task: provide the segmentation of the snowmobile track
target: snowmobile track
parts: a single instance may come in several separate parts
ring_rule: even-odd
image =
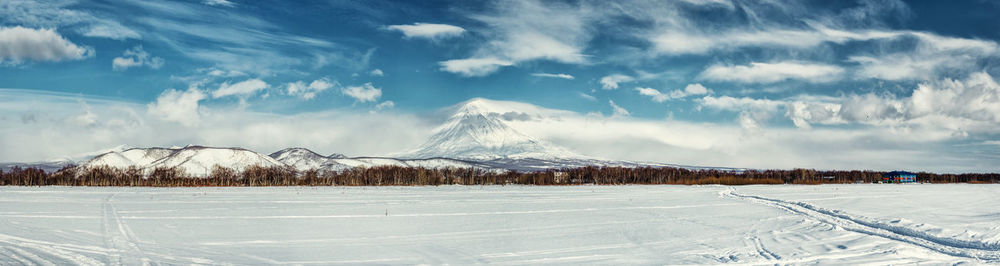
[[[993,263],[1000,262],[1000,243],[989,243],[935,236],[906,227],[891,225],[861,217],[856,216],[837,210],[829,210],[806,203],[775,199],[758,196],[738,194],[732,189],[719,192],[721,196],[734,198],[771,206],[809,217],[841,229],[868,235],[881,237],[922,247],[936,252],[953,256],[971,258]]]

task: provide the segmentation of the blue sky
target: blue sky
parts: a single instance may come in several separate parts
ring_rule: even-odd
[[[1,131],[9,148],[0,159],[38,160],[123,144],[134,146],[166,146],[193,143],[269,149],[297,145],[333,152],[383,154],[411,147],[429,132],[385,136],[400,141],[372,144],[333,124],[378,128],[404,124],[429,131],[428,113],[475,97],[522,102],[611,121],[656,127],[645,135],[615,135],[619,128],[600,128],[601,132],[635,141],[645,139],[657,145],[641,156],[612,147],[588,150],[586,142],[543,132],[550,140],[585,152],[635,159],[751,167],[892,168],[892,164],[869,164],[880,156],[929,157],[944,153],[949,158],[927,170],[995,171],[1000,152],[1000,90],[995,81],[1000,72],[998,1],[745,1],[715,0],[650,1],[225,1],[6,1],[0,2],[0,87],[4,87],[0,121],[13,126]],[[870,155],[831,163],[777,159],[738,159],[777,151],[760,147],[780,146],[786,159],[807,156],[813,149],[852,146],[857,154]],[[317,134],[324,141],[278,134],[240,138],[224,137],[218,132],[251,128],[286,132],[340,130],[344,134]],[[44,151],[30,151],[24,146],[38,130],[85,145],[54,144]],[[702,145],[687,146],[676,143],[711,130],[730,132]],[[272,121],[305,118],[323,127],[295,128]],[[139,137],[140,132],[162,132],[169,127],[178,137]],[[656,155],[654,151],[702,154],[688,157]],[[244,123],[214,123],[222,115]],[[899,165],[926,165],[924,160],[908,160]],[[669,140],[664,137],[678,131],[689,132]],[[726,160],[709,159],[721,153]],[[79,135],[60,135],[75,130]]]

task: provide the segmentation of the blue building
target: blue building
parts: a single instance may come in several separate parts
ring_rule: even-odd
[[[904,171],[893,171],[883,175],[883,182],[892,183],[909,183],[916,182],[916,174]]]

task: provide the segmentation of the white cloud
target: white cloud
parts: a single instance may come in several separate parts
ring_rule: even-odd
[[[639,93],[640,95],[649,96],[652,100],[656,102],[661,103],[667,100],[673,99],[677,99],[695,95],[703,95],[708,94],[710,90],[709,90],[702,85],[697,83],[688,85],[682,90],[674,90],[669,93],[663,93],[656,89],[639,87],[635,88]]]
[[[589,94],[582,92],[578,92],[578,94],[580,97],[590,101],[597,101],[597,98]]]
[[[893,81],[902,80],[930,80],[938,77],[937,73],[949,70],[959,70],[965,72],[970,72],[978,70],[980,60],[997,55],[1000,49],[996,43],[991,41],[948,37],[927,33],[915,32],[909,34],[914,36],[917,42],[916,47],[912,51],[895,52],[878,55],[854,55],[849,57],[848,61],[857,63],[861,66],[856,75],[862,78],[874,78]]]
[[[7,25],[18,25],[31,28],[46,28],[73,29],[80,34],[87,37],[107,38],[116,40],[135,39],[141,39],[141,34],[123,25],[106,14],[94,14],[98,11],[81,8],[81,3],[74,1],[4,1],[0,8],[0,23]]]
[[[225,82],[216,90],[212,92],[212,98],[219,98],[233,95],[237,95],[241,96],[253,94],[268,87],[268,84],[260,79],[255,78],[232,84]]]
[[[441,70],[461,75],[467,77],[479,77],[488,75],[498,70],[500,67],[513,65],[513,62],[508,61],[495,58],[470,58],[468,59],[457,59],[444,61],[440,62]]]
[[[609,98],[609,104],[611,107],[613,111],[613,113],[612,117],[621,117],[630,116],[630,112],[624,108],[617,105],[611,100]]]
[[[334,87],[339,84],[335,81],[331,81],[327,78],[321,78],[313,81],[307,84],[303,81],[299,81],[288,83],[286,85],[286,94],[300,97],[301,99],[308,100],[315,98],[316,94]]]
[[[571,75],[567,74],[559,73],[533,73],[530,75],[537,77],[555,78],[571,80],[575,79],[575,77]]]
[[[212,69],[205,69],[207,70],[206,74],[213,77],[235,77],[244,76],[247,74],[245,73],[240,71],[232,70],[225,71],[220,69],[210,68]]]
[[[676,55],[689,54],[705,54],[712,51],[727,51],[747,47],[783,48],[802,49],[814,47],[827,42],[841,44],[853,41],[863,41],[894,38],[907,34],[903,31],[888,31],[862,30],[850,31],[835,29],[813,22],[806,21],[809,26],[798,28],[775,26],[753,29],[735,27],[717,32],[700,32],[684,26],[692,21],[681,20],[672,22],[660,29],[656,29],[646,37],[653,45],[653,52],[660,54]]]
[[[149,113],[154,116],[166,121],[178,122],[186,126],[194,126],[198,124],[200,120],[199,101],[206,99],[206,95],[202,91],[195,87],[191,87],[186,91],[182,91],[171,89],[166,90],[157,97],[156,102],[148,104],[147,108]]]
[[[333,110],[295,114],[279,114],[232,106],[214,106],[206,102],[207,92],[194,90],[166,90],[156,101],[146,104],[104,97],[94,98],[72,94],[0,89],[0,119],[17,116],[33,109],[32,106],[47,106],[44,112],[35,113],[37,118],[28,122],[5,120],[5,123],[19,123],[17,127],[0,129],[0,162],[45,160],[100,150],[122,145],[134,147],[166,147],[193,144],[226,147],[243,147],[266,154],[288,147],[307,147],[322,154],[339,153],[360,156],[380,156],[414,147],[425,141],[436,125],[418,116],[400,112],[372,113],[361,110]]]
[[[785,104],[785,102],[765,99],[758,99],[747,97],[736,98],[729,96],[713,97],[715,96],[706,96],[700,99],[701,106],[717,109],[732,111],[757,110],[776,111],[781,106]]]
[[[411,25],[393,25],[387,26],[387,29],[402,32],[406,38],[422,38],[434,40],[439,40],[447,38],[462,36],[461,35],[467,31],[461,27],[444,24],[420,23],[415,23]]]
[[[360,86],[350,86],[341,90],[343,94],[355,99],[356,101],[364,103],[365,102],[375,102],[381,97],[382,93],[382,89],[374,87],[370,82],[364,84]]]
[[[392,101],[384,101],[384,102],[377,104],[375,107],[376,110],[390,109],[395,107],[395,103]]]
[[[750,135],[759,135],[762,131],[762,127],[760,123],[754,117],[751,113],[747,111],[742,111],[737,120],[739,125],[743,129],[745,134]]]
[[[33,29],[17,26],[13,27],[0,27],[0,62],[7,62],[15,64],[19,64],[25,61],[45,61],[56,62],[66,60],[78,60],[92,56],[93,52],[90,48],[76,45],[60,35],[54,29]]]
[[[706,95],[699,102],[702,107],[738,112],[750,111],[758,121],[766,120],[783,108],[786,116],[797,128],[812,129],[814,124],[832,125],[853,123],[886,128],[891,131],[901,134],[909,134],[933,140],[1000,134],[1000,86],[993,77],[984,72],[977,72],[962,80],[947,79],[920,83],[910,96],[898,98],[894,95],[869,93],[859,94],[850,94],[837,97],[821,96],[800,96],[780,100],[758,99],[748,97],[736,98],[728,96],[715,97]]]
[[[819,102],[810,102],[797,101],[786,104],[787,109],[786,116],[790,119],[797,128],[810,129],[811,127],[810,123],[833,124],[846,123],[839,117],[839,113],[842,107],[840,104],[825,103]]]
[[[841,67],[831,65],[814,63],[796,62],[784,61],[786,62],[766,63],[754,62],[747,66],[712,65],[699,75],[700,79],[715,81],[721,81],[745,83],[773,83],[788,80],[801,80],[814,83],[830,82],[838,79],[844,71]]]
[[[472,55],[465,59],[451,60],[444,62],[475,60],[476,71],[471,75],[466,71],[448,71],[465,76],[484,76],[493,73],[501,66],[511,66],[525,61],[546,60],[568,64],[586,64],[588,56],[582,53],[587,43],[592,37],[592,32],[587,24],[589,19],[594,19],[593,10],[585,3],[575,4],[544,2],[533,0],[517,0],[494,4],[495,8],[486,14],[474,13],[470,17],[487,25],[482,34],[488,38]],[[488,63],[483,59],[489,59],[493,61]]]
[[[213,6],[217,6],[234,7],[236,4],[231,1],[227,0],[203,0],[202,3],[206,5]]]
[[[380,69],[374,69],[368,74],[371,76],[381,77],[384,76],[384,72]]]
[[[99,23],[96,23],[79,31],[83,35],[89,37],[102,37],[116,40],[137,39],[141,39],[141,35],[137,32],[124,26],[117,22],[109,20],[103,20]]]
[[[118,71],[123,71],[129,68],[146,66],[152,69],[159,69],[164,63],[164,59],[153,56],[144,50],[140,44],[139,46],[126,50],[121,57],[114,58],[112,62],[113,70]]]
[[[611,90],[618,89],[620,83],[631,82],[635,80],[634,78],[626,75],[618,74],[613,74],[606,76],[602,77],[599,81],[603,89],[607,90]]]
[[[368,64],[375,49],[336,44],[329,38],[320,38],[295,34],[283,24],[272,22],[264,17],[245,12],[230,12],[187,1],[182,2],[162,1],[130,1],[128,7],[128,12],[161,15],[130,17],[129,22],[138,24],[148,31],[144,31],[145,38],[159,41],[163,47],[170,47],[180,55],[223,69],[240,71],[262,77],[305,72],[313,72],[330,65],[335,65],[348,71],[358,71],[369,68]]]
[[[1000,123],[1000,86],[993,77],[983,71],[971,74],[966,80],[959,80],[945,79],[940,81],[920,84],[908,100],[909,116],[914,117],[926,116],[938,114],[953,117],[964,118],[977,121]]]
[[[637,87],[635,88],[639,93],[640,95],[649,96],[651,97],[653,101],[658,102],[663,102],[671,98],[668,94],[664,94],[662,93],[658,90],[650,88]]]

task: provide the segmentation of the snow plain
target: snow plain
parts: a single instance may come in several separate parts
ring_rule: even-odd
[[[550,186],[330,187],[194,188],[0,187],[0,264],[254,264],[652,264],[958,264],[1000,264],[1000,185],[964,185],[895,184],[891,185],[748,186]]]

